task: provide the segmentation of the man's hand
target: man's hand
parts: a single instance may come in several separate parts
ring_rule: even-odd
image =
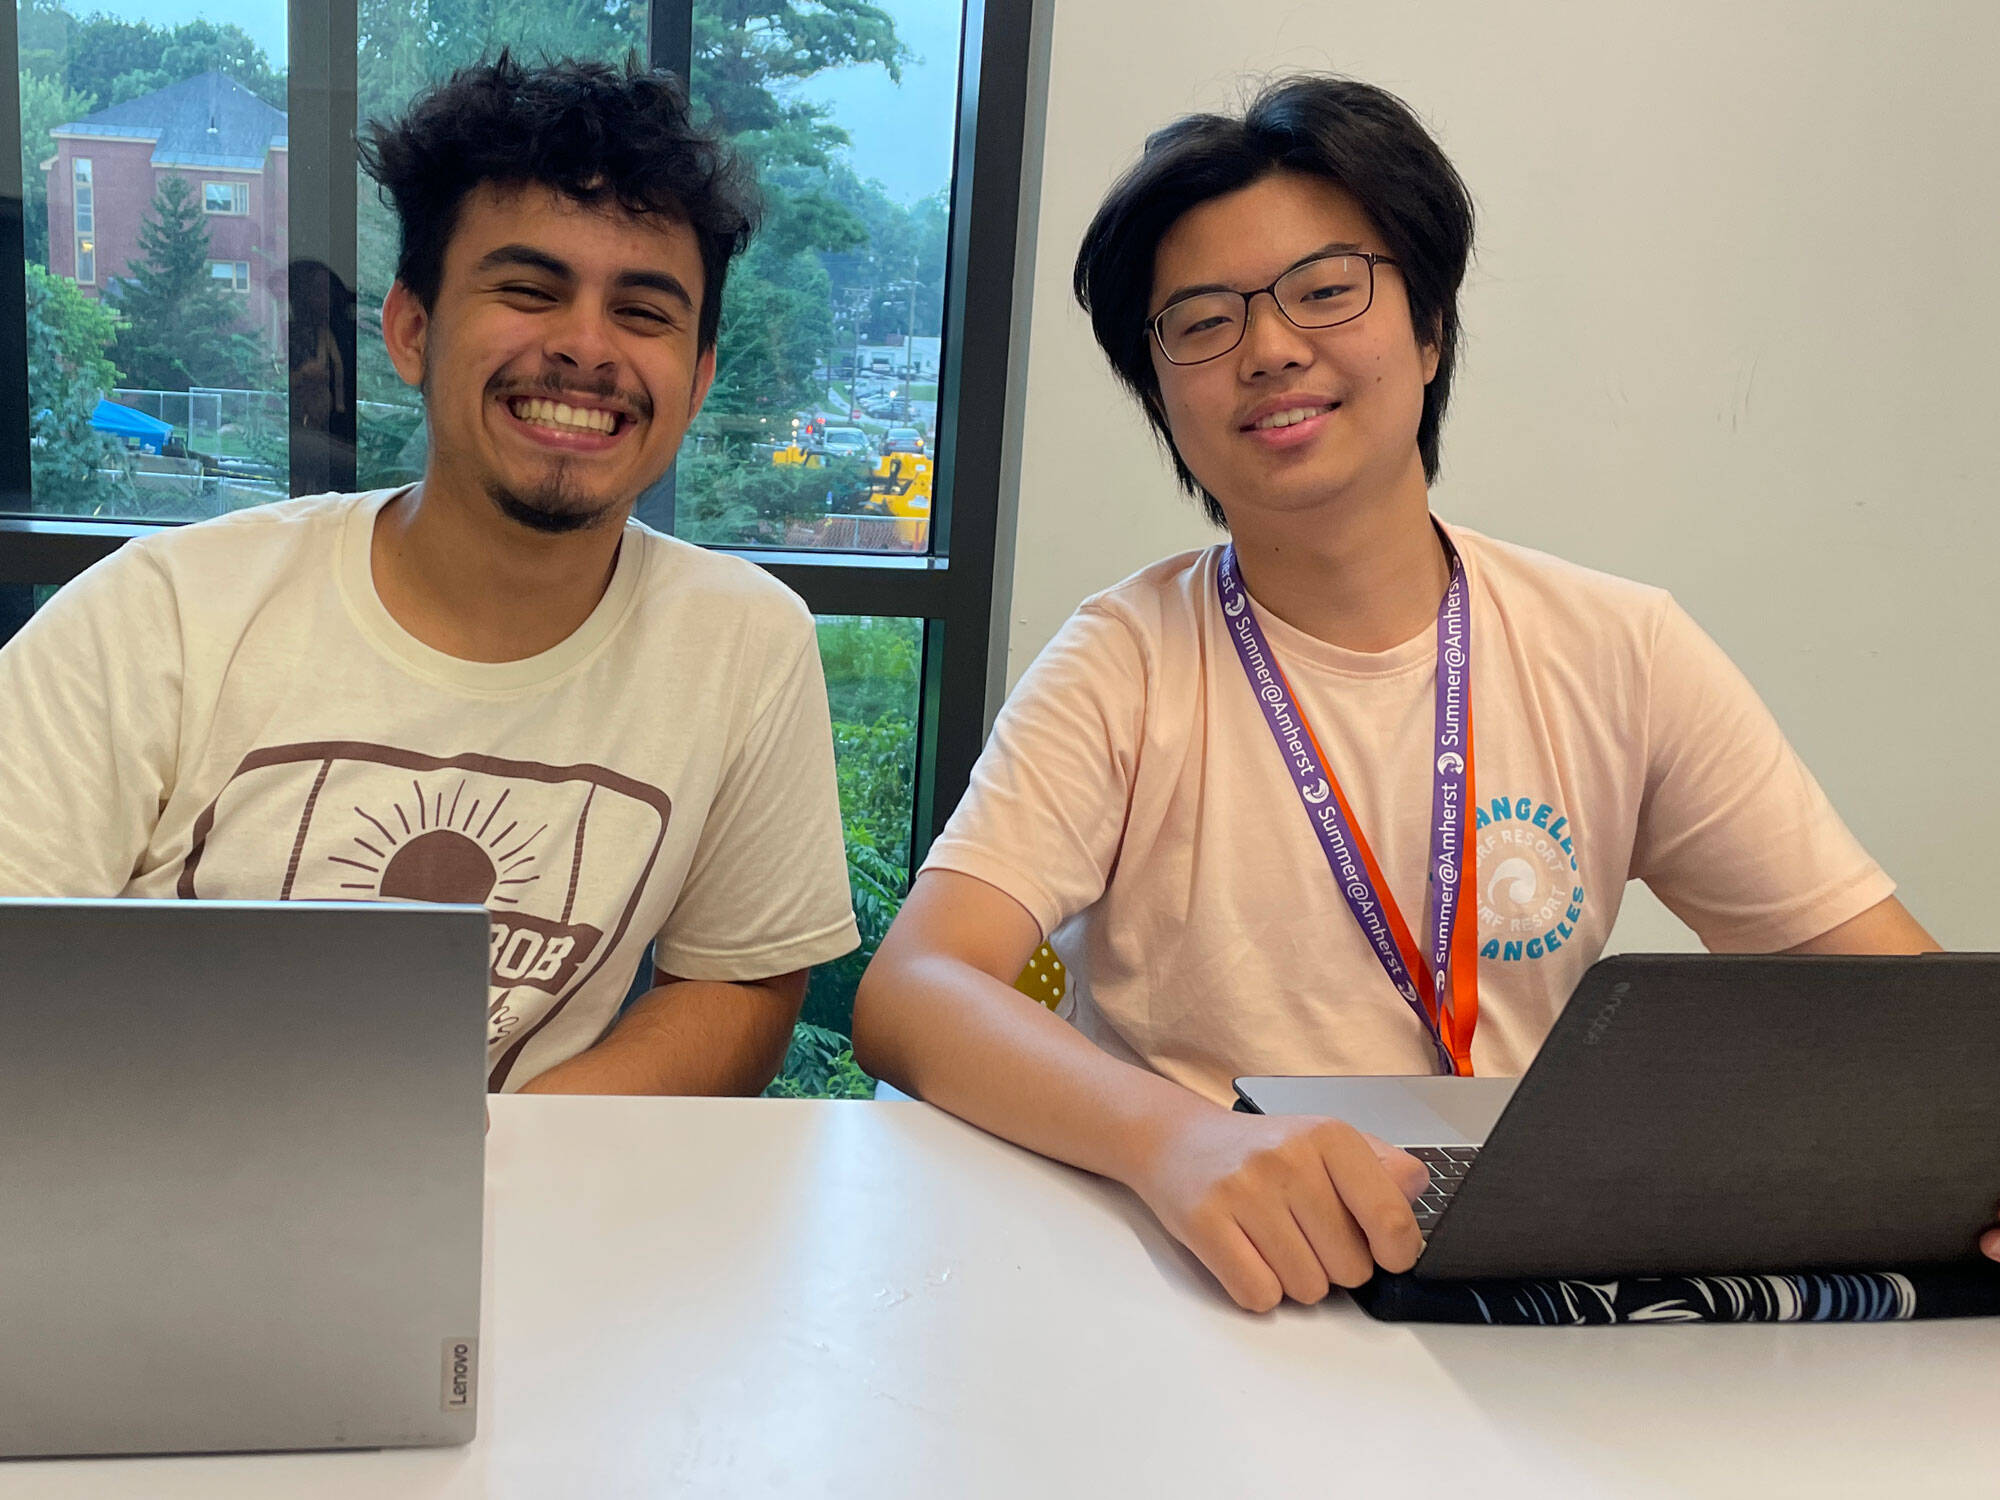
[[[1979,1243],[1982,1253],[1994,1261],[2000,1261],[2000,1226],[1995,1226],[1982,1234]]]
[[[1285,1296],[1309,1305],[1324,1299],[1333,1283],[1351,1288],[1366,1283],[1377,1265],[1399,1272],[1413,1265],[1423,1245],[1409,1204],[1425,1187],[1427,1171],[1416,1159],[1337,1120],[1306,1117],[1265,1117],[1205,1108],[1186,1116],[1160,1140],[1130,1184],[1165,1226],[1203,1262],[1238,1304],[1252,1311],[1269,1311]]]

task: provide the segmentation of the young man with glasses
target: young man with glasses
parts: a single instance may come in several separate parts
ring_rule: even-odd
[[[665,473],[713,380],[725,270],[751,234],[756,200],[746,166],[690,120],[685,92],[671,76],[571,62],[528,69],[503,56],[462,72],[368,135],[365,162],[398,210],[402,243],[382,333],[398,374],[422,391],[430,445],[423,481],[399,490],[295,499],[137,540],[66,587],[0,654],[0,895],[466,901],[491,911],[490,1087],[568,1093],[757,1093],[783,1061],[810,967],[855,947],[816,628],[801,601],[754,566],[662,536],[630,520],[638,496]],[[653,986],[620,1015],[650,942]]]
[[[1610,932],[1627,879],[1644,879],[1713,949],[1911,953],[1936,947],[1829,805],[1746,680],[1666,594],[1437,522],[1427,503],[1460,336],[1456,298],[1471,249],[1472,206],[1459,176],[1404,105],[1366,84],[1306,77],[1268,88],[1241,118],[1194,116],[1162,129],[1100,207],[1076,260],[1075,285],[1101,346],[1229,544],[1166,559],[1083,604],[1016,687],[958,809],[863,982],[855,1014],[857,1052],[869,1070],[1020,1144],[1127,1183],[1245,1307],[1263,1309],[1413,1264],[1421,1242],[1407,1199],[1425,1180],[1415,1161],[1336,1122],[1231,1114],[1233,1075],[1522,1071]],[[1070,1025],[1009,986],[1046,935],[1068,968]]]

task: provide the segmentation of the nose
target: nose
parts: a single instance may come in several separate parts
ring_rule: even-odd
[[[1246,327],[1238,352],[1240,377],[1252,381],[1287,369],[1309,366],[1314,360],[1314,349],[1306,334],[1286,317],[1279,307],[1273,294],[1267,290],[1251,295],[1246,312]]]
[[[610,322],[603,310],[583,297],[571,300],[560,317],[551,320],[544,346],[545,355],[551,362],[580,373],[593,375],[616,368],[617,360]]]

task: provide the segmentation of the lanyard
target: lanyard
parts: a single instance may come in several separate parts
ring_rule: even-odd
[[[1476,860],[1467,825],[1474,804],[1469,595],[1464,566],[1440,527],[1451,576],[1438,613],[1432,808],[1425,935],[1429,942],[1429,963],[1421,954],[1312,730],[1269,648],[1241,582],[1234,545],[1225,549],[1217,576],[1218,595],[1231,639],[1339,888],[1388,978],[1418,1017],[1444,1072],[1471,1077],[1470,1043],[1477,1021],[1477,921],[1471,916],[1460,922],[1461,897],[1476,886]]]

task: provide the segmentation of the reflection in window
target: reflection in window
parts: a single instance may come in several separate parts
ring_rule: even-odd
[[[287,264],[284,176],[287,152],[285,7],[234,8],[231,23],[199,16],[162,23],[154,0],[110,0],[72,9],[54,0],[24,0],[18,18],[33,502],[36,511],[150,520],[197,519],[284,496],[289,473],[286,397],[278,382],[286,328],[285,277],[252,270]],[[251,185],[261,182],[266,213],[250,216]]]

